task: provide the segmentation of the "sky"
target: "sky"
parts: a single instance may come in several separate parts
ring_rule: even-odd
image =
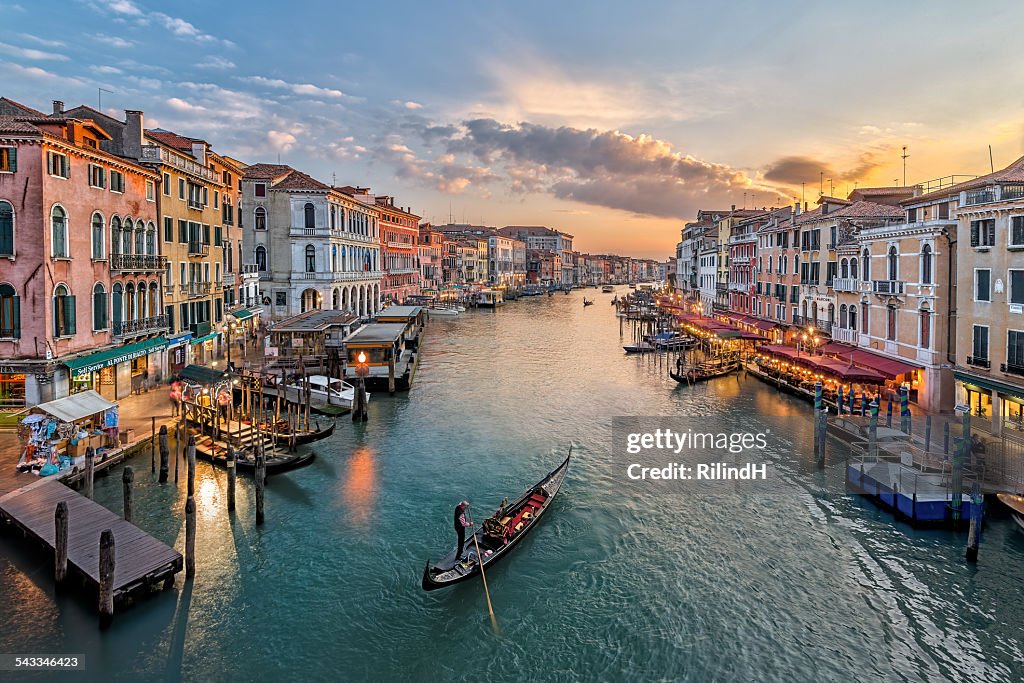
[[[51,100],[90,105],[121,118],[125,109],[143,109],[146,125],[208,140],[216,151],[247,162],[284,162],[328,183],[369,186],[436,224],[450,221],[489,225],[545,225],[574,234],[577,250],[665,259],[672,255],[680,229],[700,209],[773,206],[817,199],[821,190],[843,197],[856,187],[899,184],[913,184],[952,174],[980,174],[999,168],[1024,155],[1024,70],[1017,55],[1024,3],[890,2],[827,3],[813,2],[589,2],[517,0],[355,3],[335,0],[158,3],[150,0],[0,0],[0,94],[49,113]]]

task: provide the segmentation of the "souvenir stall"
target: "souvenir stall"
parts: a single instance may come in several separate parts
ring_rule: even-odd
[[[86,449],[91,446],[101,462],[107,449],[118,447],[118,405],[107,400],[94,390],[89,390],[35,406],[20,422],[19,433],[23,448],[17,467],[19,471],[30,471],[42,477],[83,468]]]

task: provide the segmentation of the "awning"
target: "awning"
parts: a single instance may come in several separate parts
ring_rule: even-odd
[[[194,345],[207,341],[215,339],[219,336],[219,332],[215,332],[190,340],[190,343]]]
[[[208,385],[217,383],[226,379],[228,375],[224,372],[194,364],[190,364],[183,369],[179,374],[182,378],[199,384]]]
[[[35,408],[53,416],[65,422],[71,422],[103,412],[117,405],[102,397],[98,392],[92,390],[88,390],[35,406]]]
[[[882,373],[889,379],[894,379],[898,376],[921,368],[921,366],[904,361],[877,354],[867,350],[836,342],[831,342],[821,348],[822,353],[837,356],[844,360],[851,361],[857,365],[874,369]]]
[[[64,363],[71,371],[72,376],[92,372],[143,356],[153,351],[165,348],[168,344],[166,337],[161,337],[137,342],[112,349],[69,360]]]
[[[248,309],[244,308],[231,312],[234,317],[241,321],[243,321],[252,318],[255,314]]]
[[[980,376],[954,370],[953,374],[955,379],[966,384],[971,384],[1019,398],[1024,398],[1024,390],[1018,387],[987,377]]]

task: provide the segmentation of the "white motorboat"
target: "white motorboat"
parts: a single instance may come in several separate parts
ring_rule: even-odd
[[[433,317],[455,317],[461,314],[457,308],[428,308],[427,311],[428,316]]]
[[[1022,530],[1024,530],[1024,496],[1003,492],[997,494],[997,499],[1009,508],[1013,519]]]
[[[356,388],[351,384],[342,380],[321,375],[310,375],[309,379],[310,387],[310,407],[319,410],[329,410],[339,408],[352,408]],[[286,385],[287,399],[300,404],[304,402],[304,386],[300,383]],[[367,401],[371,395],[367,393]]]

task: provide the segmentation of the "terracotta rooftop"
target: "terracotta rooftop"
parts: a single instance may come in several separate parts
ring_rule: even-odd
[[[321,182],[300,171],[292,170],[284,179],[273,185],[271,189],[276,190],[308,190],[327,191],[331,189],[331,186]]]
[[[4,116],[0,115],[0,133],[36,134],[40,133],[39,129],[35,126],[21,119],[10,116]]]
[[[275,164],[257,163],[247,166],[244,170],[243,180],[272,180],[276,178],[284,176],[293,171],[289,165]]]
[[[901,204],[910,204],[955,195],[962,191],[975,189],[999,182],[1024,182],[1024,157],[1021,157],[1006,167],[998,171],[942,189],[916,197],[909,198],[901,202]]]
[[[202,143],[210,146],[204,140],[185,137],[172,132],[161,129],[151,129],[145,131],[146,136],[160,143],[173,148],[184,151],[191,152],[193,143]]]
[[[825,195],[823,195],[817,200],[817,204],[822,204],[826,203],[833,204],[849,205],[853,203],[853,201]]]
[[[7,117],[25,116],[30,117],[44,118],[45,114],[37,110],[5,97],[0,97],[0,116]]]
[[[904,210],[898,206],[894,206],[863,200],[859,200],[850,205],[829,213],[827,217],[868,217],[891,218],[902,218],[904,215]]]

